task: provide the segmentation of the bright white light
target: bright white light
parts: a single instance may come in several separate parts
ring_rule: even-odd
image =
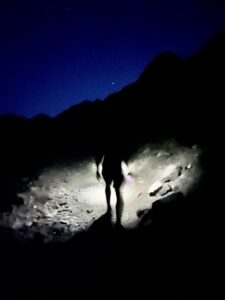
[[[163,184],[163,183],[157,180],[157,181],[152,184],[149,189],[148,192],[151,196],[152,193],[158,192],[157,191],[162,188]]]
[[[56,227],[64,230],[70,236],[81,230],[88,229],[93,222],[106,212],[105,185],[103,178],[99,183],[96,178],[96,167],[94,163],[94,159],[91,158],[83,162],[75,163],[71,166],[60,167],[56,167],[44,171],[37,181],[31,183],[28,191],[20,195],[24,200],[24,205],[14,208],[11,215],[5,215],[1,222],[13,228],[19,228],[29,223],[29,231],[40,232],[45,235],[47,240],[55,238],[48,232],[47,228]],[[125,202],[124,212],[122,220],[123,225],[128,228],[134,226],[139,220],[136,213],[139,210],[151,208],[153,202],[162,197],[163,193],[172,193],[176,190],[186,194],[200,176],[200,169],[198,163],[199,150],[195,148],[188,148],[180,147],[174,143],[169,143],[162,145],[151,145],[142,149],[132,157],[129,164],[122,163],[122,168],[126,177],[130,171],[134,176],[124,184],[122,191]],[[163,180],[177,169],[177,167],[181,167],[182,171],[182,176],[173,176],[169,185],[174,189],[165,189]],[[115,222],[115,210],[116,198],[114,189],[112,188],[111,202],[113,211],[113,222]],[[155,190],[155,195],[151,196],[148,194]],[[165,155],[162,153],[171,153],[171,155]],[[30,226],[35,223],[39,226]]]

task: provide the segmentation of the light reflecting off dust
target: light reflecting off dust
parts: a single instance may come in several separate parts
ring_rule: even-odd
[[[8,226],[16,230],[25,229],[24,236],[30,238],[35,232],[39,232],[45,236],[46,241],[50,241],[55,239],[54,230],[62,232],[61,239],[68,239],[76,233],[82,230],[87,230],[93,222],[106,212],[106,207],[105,192],[104,194],[105,185],[103,180],[97,182],[96,175],[96,167],[94,163],[94,158],[90,158],[85,161],[62,167],[55,166],[51,169],[45,169],[36,182],[30,182],[30,187],[25,193],[20,195],[24,200],[24,204],[18,207],[14,207],[12,213],[4,214],[1,219],[1,225]],[[147,145],[141,149],[131,157],[122,191],[125,203],[122,221],[124,227],[129,228],[135,227],[139,220],[137,214],[137,210],[150,209],[154,201],[171,194],[179,191],[186,195],[193,186],[199,179],[201,174],[201,169],[199,165],[199,160],[200,150],[196,146],[191,148],[181,147],[173,141],[170,141],[160,145]],[[116,196],[112,187],[111,205],[113,210],[112,222],[115,222],[115,212]],[[128,171],[131,172],[132,176],[128,175]]]

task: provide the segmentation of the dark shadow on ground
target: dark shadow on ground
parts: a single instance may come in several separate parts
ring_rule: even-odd
[[[90,226],[89,231],[92,232],[107,232],[113,229],[113,226],[111,218],[111,214],[109,213],[105,213],[105,214],[101,216],[101,217],[94,221],[92,225]]]

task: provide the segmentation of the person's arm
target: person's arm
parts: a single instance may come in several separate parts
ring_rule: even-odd
[[[123,176],[133,176],[133,174],[130,170],[129,165],[130,160],[130,156],[129,152],[125,152],[124,150],[124,153],[122,157],[121,168],[122,168],[122,172]]]
[[[125,182],[129,184],[129,185],[133,184],[133,181],[132,174],[129,170],[127,165],[123,160],[121,163],[122,172]]]
[[[122,173],[124,177],[127,176],[128,176],[129,172],[127,164],[123,161],[122,160],[121,165]]]
[[[104,155],[100,154],[102,155],[96,155],[96,156],[95,160],[97,169],[96,172],[96,176],[97,180],[100,180],[102,178],[101,173],[103,158],[104,160]]]

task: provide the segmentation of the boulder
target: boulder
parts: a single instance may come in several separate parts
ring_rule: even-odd
[[[154,196],[162,189],[163,185],[164,184],[160,181],[155,181],[150,187],[148,191],[148,192],[150,196]]]
[[[176,166],[172,165],[168,167],[167,168],[165,171],[166,174],[164,178],[163,177],[163,181],[164,183],[174,181],[182,174],[182,167],[180,166]]]

